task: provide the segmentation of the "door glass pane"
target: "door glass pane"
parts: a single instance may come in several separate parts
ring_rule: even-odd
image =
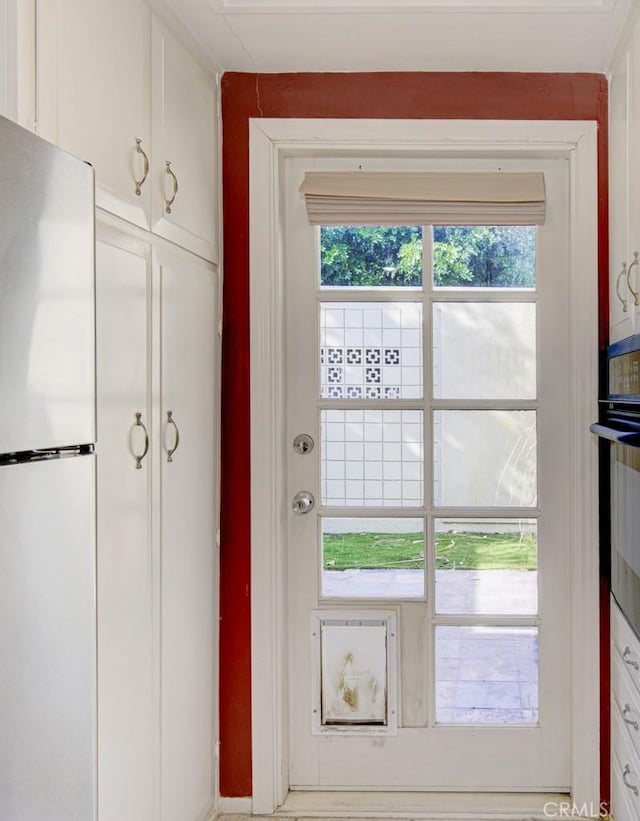
[[[535,506],[537,498],[537,458],[536,411],[451,411],[447,410],[434,412],[434,503],[439,506],[511,506],[520,507]]]
[[[435,572],[436,586],[436,611],[441,614],[488,615],[536,615],[538,610],[537,567],[537,524],[535,519],[454,519],[436,519],[434,525]]]
[[[325,518],[321,519],[323,555],[322,572],[322,596],[345,598],[422,598],[424,594],[425,545],[423,520],[400,518]]]
[[[433,277],[435,287],[512,288],[534,288],[536,283],[536,226],[433,226]]]
[[[322,503],[327,506],[394,506],[421,507],[423,502],[423,411],[358,410],[348,411],[324,409],[321,413],[322,469]]]
[[[519,724],[538,723],[538,630],[534,627],[510,627],[464,626],[462,627],[436,627],[436,721],[445,723],[478,724]]]
[[[532,303],[500,303],[440,302],[433,305],[433,385],[435,398],[494,399],[536,399],[536,305]]]
[[[322,288],[399,288],[422,287],[422,228],[418,226],[345,226],[321,226],[320,231],[320,284]]]
[[[421,398],[423,394],[422,361],[422,305],[417,303],[323,303],[320,308],[320,350],[321,398],[379,399]]]

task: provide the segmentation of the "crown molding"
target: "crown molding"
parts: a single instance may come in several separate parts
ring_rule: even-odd
[[[547,14],[570,13],[611,13],[619,0],[413,0],[401,0],[397,3],[392,0],[322,0],[207,0],[213,11],[223,14],[280,14],[365,13],[386,14],[427,12],[431,13],[542,13]]]

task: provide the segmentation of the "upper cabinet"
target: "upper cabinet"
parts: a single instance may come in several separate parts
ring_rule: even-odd
[[[637,19],[618,55],[611,72],[609,95],[610,152],[609,157],[610,255],[610,341],[614,342],[640,331],[640,19]]]
[[[96,205],[145,229],[150,230],[211,261],[217,262],[216,185],[216,79],[208,74],[169,30],[158,21],[144,0],[40,0],[37,12],[37,57],[38,121],[40,134],[93,165],[96,173]]]
[[[0,115],[7,117],[30,130],[35,129],[35,101],[36,95],[35,72],[35,39],[34,35],[35,17],[35,0],[0,0]]]
[[[610,334],[611,342],[632,334],[633,307],[630,303],[630,293],[626,279],[629,249],[629,169],[628,165],[629,52],[625,51],[618,60],[611,77],[609,90],[610,108],[609,115],[610,137],[610,196],[609,200],[610,216]]]
[[[212,81],[184,47],[158,18],[152,20],[151,52],[152,56],[152,210],[152,231],[209,259],[215,257],[215,229],[217,221],[215,189],[217,148],[216,133],[216,96]]]
[[[146,164],[143,155],[136,151],[138,138],[143,151],[150,152],[150,10],[144,2],[132,0],[50,0],[38,5],[38,118],[40,134],[76,156],[91,163],[96,172],[96,204],[144,228],[150,228],[151,191],[147,179],[137,192],[136,180],[143,180]]]

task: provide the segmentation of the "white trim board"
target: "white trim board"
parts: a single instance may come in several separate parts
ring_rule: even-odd
[[[251,797],[219,797],[217,804],[217,811],[218,815],[223,814],[233,814],[252,815],[253,803]]]
[[[447,0],[400,0],[396,2],[390,0],[311,0],[209,0],[215,10],[224,14],[245,13],[323,13],[341,11],[349,13],[354,11],[391,13],[423,11],[436,12],[490,12],[529,13],[533,12],[550,14],[567,13],[610,13],[614,9],[616,0],[548,0]]]
[[[280,211],[281,165],[287,156],[398,157],[437,157],[442,158],[507,156],[519,158],[566,157],[570,165],[570,274],[573,299],[570,318],[571,384],[574,418],[571,470],[573,486],[571,517],[572,529],[572,639],[569,651],[572,655],[572,802],[599,805],[599,675],[599,591],[597,525],[597,446],[587,427],[597,413],[597,127],[594,121],[567,121],[251,119],[250,124],[251,491],[253,813],[268,815],[284,804],[288,792],[287,705],[287,599],[285,529],[287,510],[284,485],[285,469],[283,342],[284,313]]]
[[[555,809],[555,805],[568,803],[568,795],[558,793],[454,793],[434,792],[426,793],[404,792],[343,792],[298,791],[289,793],[284,803],[276,812],[276,816],[304,818],[324,817],[341,818],[419,818],[431,821],[462,819],[485,819],[492,821],[497,818],[505,819],[545,819],[544,806],[550,804],[548,810]]]

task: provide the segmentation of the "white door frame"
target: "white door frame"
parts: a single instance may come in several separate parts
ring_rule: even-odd
[[[572,800],[577,804],[599,804],[599,587],[597,445],[588,428],[597,413],[598,368],[597,261],[597,127],[594,121],[537,121],[294,119],[250,119],[250,125],[251,495],[252,721],[253,813],[270,814],[283,803],[288,791],[287,601],[285,464],[287,451],[285,438],[284,321],[281,202],[282,164],[287,156],[355,156],[406,157],[507,156],[519,158],[567,157],[570,170],[570,288],[573,306],[570,313],[571,413],[575,423],[571,445],[571,577],[573,586],[571,615],[572,751]]]

